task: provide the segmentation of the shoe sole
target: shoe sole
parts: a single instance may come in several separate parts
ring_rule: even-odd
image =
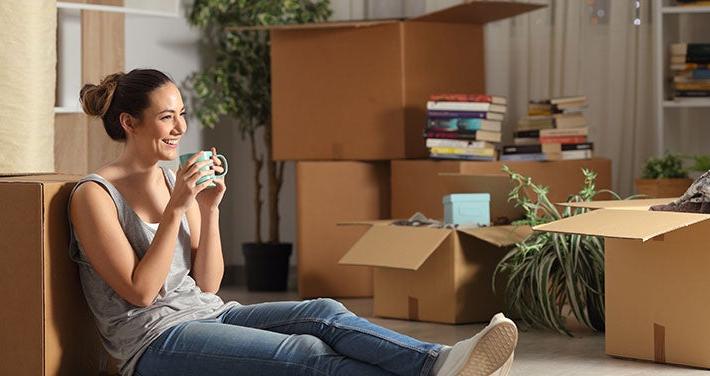
[[[474,347],[464,368],[459,372],[458,376],[489,376],[503,367],[511,356],[517,344],[518,334],[515,325],[509,322],[504,322],[498,324],[486,333]],[[507,367],[500,376],[504,376],[508,374],[510,367]]]

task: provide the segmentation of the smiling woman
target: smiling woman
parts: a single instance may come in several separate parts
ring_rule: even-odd
[[[515,323],[500,314],[480,333],[451,347],[417,340],[381,327],[355,315],[338,302],[328,299],[294,302],[274,302],[243,306],[233,301],[224,303],[216,294],[224,271],[219,226],[219,206],[226,191],[224,180],[213,177],[225,171],[213,146],[211,159],[201,162],[202,151],[188,159],[176,173],[158,166],[159,161],[177,159],[176,147],[187,130],[184,105],[178,88],[165,74],[154,70],[134,70],[108,76],[98,85],[87,84],[81,91],[81,102],[86,113],[100,117],[109,136],[125,143],[123,153],[115,160],[78,181],[69,198],[70,246],[71,258],[79,264],[82,288],[108,352],[121,363],[121,375],[313,375],[452,375],[468,374],[505,376],[510,368],[517,339]]]

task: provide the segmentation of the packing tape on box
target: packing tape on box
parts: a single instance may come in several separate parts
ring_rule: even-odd
[[[0,4],[0,94],[0,175],[50,172],[54,172],[54,111],[56,76],[56,35],[57,21],[56,0],[2,0]]]

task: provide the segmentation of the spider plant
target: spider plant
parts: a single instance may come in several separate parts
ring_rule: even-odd
[[[535,232],[516,246],[499,262],[493,277],[493,285],[496,286],[496,278],[501,277],[505,279],[505,299],[508,309],[530,326],[549,328],[566,335],[573,335],[564,323],[570,313],[583,325],[596,330],[601,326],[589,318],[598,318],[603,324],[604,312],[604,244],[601,238],[593,236]],[[586,212],[588,209],[566,207],[559,209],[548,198],[549,188],[534,183],[532,179],[512,171],[507,165],[502,168],[514,182],[514,187],[509,194],[509,199],[524,210],[525,217],[513,224],[535,226]],[[595,186],[596,173],[583,168],[584,184],[579,192],[568,197],[568,202],[590,201],[602,192],[621,200],[621,196],[610,190],[597,190]]]

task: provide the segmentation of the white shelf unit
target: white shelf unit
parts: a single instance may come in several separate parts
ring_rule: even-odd
[[[657,154],[661,155],[669,149],[667,142],[666,132],[673,131],[672,124],[676,124],[686,118],[681,112],[694,111],[702,111],[710,108],[710,98],[695,98],[671,99],[672,88],[671,84],[672,78],[670,70],[670,45],[674,43],[710,43],[710,34],[704,33],[692,33],[687,24],[700,23],[710,24],[710,6],[679,6],[672,0],[654,0],[653,8],[654,16],[654,62],[656,113],[656,130],[658,142]]]
[[[58,30],[57,73],[57,102],[54,108],[55,114],[62,114],[83,113],[77,95],[81,86],[81,28],[80,17],[81,11],[95,11],[115,13],[122,13],[126,15],[149,17],[179,18],[183,11],[180,0],[124,0],[124,6],[118,6],[68,2],[64,1],[57,1]]]

